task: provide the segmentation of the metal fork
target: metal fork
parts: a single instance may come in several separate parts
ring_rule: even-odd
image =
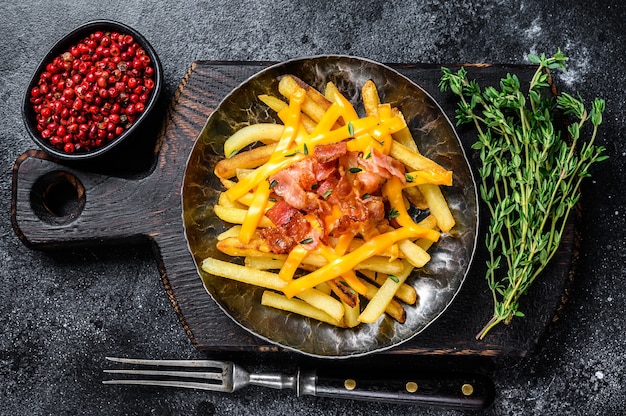
[[[109,361],[136,366],[172,367],[164,370],[127,368],[119,369],[105,369],[104,373],[113,374],[135,375],[144,377],[133,379],[123,378],[103,381],[104,384],[117,384],[178,387],[232,393],[248,385],[252,385],[278,389],[292,389],[298,397],[304,395],[395,403],[430,405],[461,409],[482,409],[488,407],[493,400],[495,394],[493,382],[488,378],[479,374],[458,373],[442,374],[414,374],[409,371],[402,373],[384,368],[359,367],[353,368],[338,366],[330,369],[306,370],[298,369],[293,376],[279,373],[250,373],[240,366],[230,361],[200,360],[152,360],[104,357]]]

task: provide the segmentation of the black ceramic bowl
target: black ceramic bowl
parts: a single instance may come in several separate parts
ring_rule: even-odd
[[[126,147],[133,138],[137,132],[150,116],[156,106],[163,87],[163,70],[159,59],[155,51],[143,35],[127,25],[118,22],[107,20],[97,20],[88,22],[78,27],[57,42],[44,57],[36,69],[25,93],[22,111],[24,123],[30,135],[36,144],[47,153],[59,159],[67,161],[94,161],[112,153],[114,149],[122,148],[122,144]],[[38,85],[41,73],[45,71],[47,64],[89,35],[98,31],[115,32],[131,35],[134,39],[146,52],[150,59],[154,72],[153,78],[154,86],[150,93],[144,109],[136,118],[133,123],[115,138],[102,146],[85,151],[69,153],[52,145],[37,129],[36,113],[30,100],[32,88]]]

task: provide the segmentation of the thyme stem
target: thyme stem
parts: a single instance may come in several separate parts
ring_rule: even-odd
[[[440,87],[442,91],[451,90],[459,99],[456,115],[457,124],[473,123],[477,131],[477,140],[472,147],[479,152],[481,163],[479,173],[481,177],[480,194],[491,216],[485,241],[489,254],[486,264],[486,279],[493,298],[493,315],[477,335],[476,339],[482,339],[496,326],[502,322],[509,324],[514,317],[525,316],[519,308],[520,299],[545,268],[558,250],[568,217],[580,197],[580,187],[583,179],[588,176],[591,165],[606,159],[604,147],[594,144],[605,106],[604,99],[595,99],[588,113],[583,101],[566,93],[555,96],[550,92],[549,70],[564,70],[567,57],[558,50],[552,57],[529,55],[529,60],[538,67],[530,80],[528,94],[522,93],[518,76],[509,74],[500,80],[499,90],[494,87],[481,88],[475,81],[469,80],[465,69],[461,68],[455,73],[443,67]],[[557,127],[555,120],[559,112],[570,118],[566,133]],[[580,143],[580,133],[590,120],[593,127],[588,142]]]

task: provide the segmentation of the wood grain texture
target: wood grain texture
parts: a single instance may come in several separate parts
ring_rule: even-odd
[[[181,187],[187,158],[207,118],[223,97],[244,80],[270,63],[209,62],[199,61],[192,64],[174,96],[159,133],[154,150],[154,162],[149,170],[138,177],[116,176],[116,172],[94,172],[80,167],[59,164],[41,151],[27,151],[14,164],[11,217],[15,231],[23,243],[34,249],[53,249],[70,245],[113,244],[119,241],[137,241],[149,239],[153,244],[164,287],[187,334],[197,348],[209,350],[238,350],[275,351],[279,349],[251,335],[225,315],[207,294],[197,273],[185,239],[181,214]],[[440,355],[525,356],[535,349],[566,298],[568,285],[573,277],[577,244],[576,221],[574,217],[568,224],[561,248],[556,258],[520,304],[527,318],[514,320],[510,326],[501,325],[492,330],[484,341],[475,341],[474,336],[491,316],[491,296],[483,277],[485,254],[481,234],[474,264],[462,289],[449,309],[419,336],[383,354],[433,354]],[[431,94],[452,120],[456,103],[452,95],[439,93],[440,65],[391,65]],[[483,85],[496,85],[500,77],[513,70],[524,83],[530,77],[535,68],[480,65],[471,65],[469,74]],[[471,129],[459,128],[458,133],[474,168],[478,161],[469,149],[475,138]],[[70,187],[70,200],[59,209],[48,194]]]

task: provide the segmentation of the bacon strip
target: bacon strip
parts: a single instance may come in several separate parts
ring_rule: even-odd
[[[265,228],[259,229],[259,233],[268,243],[272,252],[279,254],[288,253],[297,244],[308,238],[312,233],[312,227],[301,212],[282,199],[266,212],[266,216],[276,225],[276,228]],[[313,238],[310,244],[318,241]]]
[[[314,150],[314,155],[318,162],[324,163],[330,162],[336,160],[347,153],[347,144],[344,142],[332,143],[334,144],[320,145],[316,146]]]
[[[367,159],[359,159],[359,164],[362,165],[364,169],[371,173],[374,173],[384,178],[388,179],[394,176],[398,177],[404,185],[406,182],[405,169],[403,164],[395,159],[374,149],[371,154],[371,158]]]

